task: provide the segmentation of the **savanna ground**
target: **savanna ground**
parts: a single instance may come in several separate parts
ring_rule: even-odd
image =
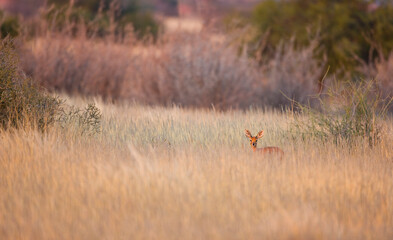
[[[75,128],[62,129],[55,127],[47,133],[33,130],[1,130],[0,138],[0,239],[393,239],[393,125],[391,119],[383,122],[383,133],[380,143],[371,149],[367,143],[359,142],[348,145],[299,139],[293,132],[291,126],[294,120],[291,112],[252,109],[245,111],[236,110],[224,112],[209,110],[194,110],[175,107],[148,107],[135,104],[112,105],[98,101],[98,106],[103,113],[101,133],[92,136],[80,135]],[[286,153],[282,160],[272,156],[262,157],[253,154],[244,133],[246,127],[254,134],[262,128],[266,132],[259,146],[275,145],[281,147]],[[81,100],[71,99],[76,105],[83,104]]]

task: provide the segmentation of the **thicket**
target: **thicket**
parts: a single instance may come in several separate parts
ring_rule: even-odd
[[[258,48],[258,51],[263,51],[264,54],[268,53],[272,54],[278,48],[280,43],[294,39],[297,46],[305,46],[310,44],[310,36],[318,36],[318,47],[315,53],[315,57],[320,60],[327,56],[327,64],[330,68],[330,73],[347,72],[355,73],[360,59],[370,64],[377,58],[384,58],[389,55],[393,48],[393,3],[390,1],[375,1],[353,0],[344,1],[336,0],[293,0],[289,1],[281,0],[266,0],[257,5],[253,13],[251,20],[258,29],[256,40],[263,38],[263,48]]]
[[[27,124],[34,125],[40,129],[44,130],[55,121],[55,117],[61,106],[61,101],[58,99],[49,95],[40,92],[26,76],[22,73],[18,67],[17,58],[13,49],[13,42],[8,40],[1,41],[0,50],[0,117],[0,123],[2,128],[13,127],[19,127]]]
[[[6,129],[11,128],[31,128],[38,129],[42,131],[46,131],[56,123],[63,127],[71,124],[79,126],[81,130],[81,134],[91,134],[99,131],[99,126],[101,116],[99,110],[93,105],[89,105],[85,110],[80,110],[74,107],[66,105],[64,101],[47,93],[35,84],[23,73],[19,67],[18,58],[15,52],[15,43],[7,38],[0,43],[0,128]]]
[[[227,41],[213,41],[209,33],[192,34],[186,33],[176,33],[163,35],[154,43],[130,39],[131,44],[124,44],[96,39],[74,38],[59,32],[59,34],[48,34],[40,38],[34,39],[21,54],[23,66],[26,73],[47,89],[55,91],[63,91],[69,94],[98,95],[107,100],[135,100],[143,103],[165,105],[176,104],[187,107],[198,107],[209,108],[213,106],[218,109],[239,108],[247,108],[252,105],[257,106],[266,105],[278,107],[291,103],[282,93],[301,103],[307,103],[311,96],[317,94],[318,90],[317,79],[323,70],[313,59],[313,45],[303,49],[294,50],[292,42],[284,43],[275,56],[261,66],[253,59],[244,54],[239,55],[236,48]]]
[[[318,98],[319,102],[319,110],[296,102],[300,114],[296,114],[296,120],[293,125],[295,139],[299,137],[303,140],[308,140],[310,139],[325,141],[332,141],[336,144],[347,143],[351,144],[359,140],[365,140],[370,146],[374,146],[380,141],[383,131],[381,121],[385,117],[392,102],[393,98],[384,98],[379,90],[375,81],[365,81],[353,82],[350,81],[346,82],[337,83],[329,88],[325,95]]]

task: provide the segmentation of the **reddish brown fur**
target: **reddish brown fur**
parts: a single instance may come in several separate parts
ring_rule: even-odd
[[[262,138],[263,134],[263,130],[261,131],[254,137],[251,135],[250,131],[246,130],[245,129],[245,134],[250,140],[250,144],[253,151],[253,152],[257,152],[263,154],[279,154],[281,158],[284,154],[283,150],[278,147],[271,147],[257,148],[257,143],[258,139]]]

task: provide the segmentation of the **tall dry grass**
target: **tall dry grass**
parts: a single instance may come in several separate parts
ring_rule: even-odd
[[[7,239],[359,239],[391,239],[393,235],[393,151],[391,147],[393,131],[392,119],[383,123],[384,134],[380,143],[372,149],[361,142],[350,146],[304,141],[291,137],[290,125],[293,114],[272,111],[250,110],[246,112],[237,111],[187,110],[176,107],[168,108],[127,105],[117,106],[98,103],[103,113],[102,133],[94,137],[82,136],[73,132],[73,128],[53,130],[45,134],[32,130],[0,131],[0,239]],[[266,134],[259,145],[275,145],[284,149],[285,155],[281,161],[273,157],[261,157],[253,155],[243,132],[245,127],[254,132],[263,128]],[[71,98],[70,103],[77,105],[82,103]]]

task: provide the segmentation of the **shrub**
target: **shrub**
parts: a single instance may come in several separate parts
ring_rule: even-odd
[[[312,41],[309,46],[295,49],[295,45],[293,40],[285,44],[281,43],[277,48],[273,57],[262,64],[265,73],[267,82],[265,92],[262,96],[266,98],[266,102],[273,106],[278,107],[288,105],[293,101],[303,104],[315,104],[315,96],[322,90],[320,85],[317,83],[323,79],[322,73],[326,72],[324,67],[325,59],[323,62],[319,62],[314,59],[314,53],[317,46],[317,40]]]
[[[367,63],[362,60],[362,65],[357,70],[366,77],[370,78],[374,78],[377,86],[381,92],[383,98],[393,97],[393,83],[392,79],[393,73],[393,53],[392,51],[386,59],[381,51],[378,59],[371,63]],[[389,110],[393,110],[391,106]]]
[[[46,131],[49,127],[56,123],[60,123],[60,125],[75,123],[79,126],[82,134],[88,133],[89,134],[99,132],[99,128],[101,115],[98,108],[91,104],[83,111],[71,106],[67,106],[63,101],[46,93],[36,85],[19,69],[17,57],[13,48],[13,42],[8,39],[1,41],[0,50],[0,127],[5,129],[11,127],[17,128],[24,127],[30,127],[37,128],[42,131]],[[65,109],[70,108],[70,110]]]
[[[144,69],[138,73],[132,86],[138,91],[134,94],[143,93],[142,100],[148,102],[152,100],[156,102],[181,104],[181,106],[210,108],[213,104],[217,109],[238,108],[245,108],[251,105],[259,105],[263,102],[257,96],[259,86],[259,80],[262,74],[256,63],[245,56],[238,56],[235,49],[222,42],[213,42],[208,35],[179,34],[171,37],[166,41],[157,46],[160,51],[160,55],[147,58],[139,63],[136,69]],[[156,71],[152,71],[155,67]],[[145,82],[147,78],[149,81]]]
[[[104,99],[123,100],[136,100],[143,103],[164,105],[173,103],[191,107],[209,107],[213,105],[218,108],[246,107],[252,104],[261,104],[261,98],[256,97],[258,80],[260,77],[257,65],[245,57],[239,58],[235,50],[222,43],[214,43],[210,41],[208,36],[199,36],[182,34],[163,40],[156,44],[131,46],[95,41],[74,40],[65,38],[36,39],[31,52],[26,51],[23,55],[25,70],[29,74],[41,84],[50,90],[65,91],[70,94],[101,95]]]
[[[385,98],[393,97],[393,83],[392,79],[393,73],[393,52],[392,52],[387,60],[379,63],[376,66],[376,70],[377,74],[375,76],[376,81],[378,86],[382,93]]]
[[[91,96],[99,95],[106,99],[118,99],[126,97],[122,90],[126,81],[132,81],[132,77],[136,72],[133,67],[138,60],[138,56],[125,46],[112,43],[107,44],[103,42],[83,39],[75,39],[62,35],[52,37],[36,38],[32,43],[32,48],[22,52],[22,62],[25,72],[30,75],[42,86],[51,91],[61,91],[70,94],[81,94]]]
[[[59,124],[63,129],[67,129],[71,128],[77,130],[82,135],[93,135],[100,132],[101,128],[101,114],[99,109],[93,104],[89,104],[86,108],[82,110],[73,106],[68,106],[66,110],[66,108],[62,108],[58,120]]]
[[[136,100],[143,103],[167,105],[173,103],[190,107],[209,107],[213,105],[218,109],[237,108],[246,108],[252,105],[267,105],[279,107],[291,104],[286,96],[304,104],[314,95],[318,93],[318,80],[321,74],[325,72],[324,67],[313,59],[314,44],[298,50],[293,47],[293,42],[284,43],[272,59],[266,57],[261,65],[254,59],[250,58],[244,54],[239,54],[237,48],[225,41],[217,41],[212,39],[212,35],[205,33],[197,34],[175,33],[162,36],[155,42],[132,41],[132,44],[119,44],[114,42],[97,39],[72,38],[62,35],[49,35],[43,38],[36,38],[28,45],[30,49],[25,50],[22,54],[22,61],[25,71],[44,87],[50,90],[63,91],[70,94],[99,95],[105,99],[122,100]]]
[[[357,139],[362,139],[367,141],[370,146],[377,144],[380,139],[382,132],[382,128],[380,121],[386,114],[387,110],[393,99],[386,101],[377,90],[375,81],[364,81],[356,83],[348,82],[336,89],[330,88],[327,96],[319,99],[321,103],[321,112],[308,106],[298,104],[302,114],[297,119],[294,125],[295,133],[305,139],[310,138],[325,141],[333,140],[333,142],[337,144],[343,141],[351,144]]]
[[[19,127],[26,124],[33,125],[43,130],[53,123],[61,105],[61,101],[57,98],[46,94],[41,91],[20,71],[15,53],[12,46],[13,42],[7,39],[1,42],[0,49],[0,104],[0,124],[2,128],[13,127]]]

